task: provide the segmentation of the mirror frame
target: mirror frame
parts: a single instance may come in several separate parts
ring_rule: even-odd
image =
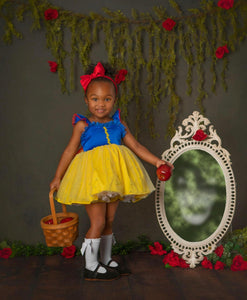
[[[233,172],[231,166],[230,154],[226,149],[222,148],[220,139],[210,121],[198,112],[194,111],[191,115],[182,122],[182,126],[179,126],[170,142],[170,149],[166,150],[162,155],[162,159],[174,163],[179,156],[185,152],[191,150],[202,150],[208,152],[218,163],[223,171],[226,187],[226,201],[224,213],[220,223],[215,231],[207,238],[201,241],[192,242],[184,240],[171,228],[166,215],[165,202],[165,182],[158,179],[156,183],[155,202],[156,213],[160,227],[175,252],[181,255],[184,260],[193,268],[203,260],[204,256],[212,253],[228,230],[231,224],[235,210],[236,198],[236,186]],[[203,131],[208,136],[203,140],[194,140],[193,138],[199,129]]]

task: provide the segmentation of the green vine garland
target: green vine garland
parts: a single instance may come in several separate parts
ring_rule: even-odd
[[[99,36],[103,33],[109,62],[119,68],[125,68],[129,71],[126,81],[122,83],[119,105],[122,110],[123,118],[127,116],[130,103],[135,102],[136,110],[137,134],[141,114],[145,114],[150,121],[151,136],[155,137],[154,110],[158,108],[161,102],[169,100],[168,110],[169,114],[168,134],[173,135],[175,122],[178,114],[181,97],[178,93],[176,85],[178,60],[183,59],[187,65],[187,94],[192,95],[193,70],[197,71],[197,92],[196,103],[203,114],[203,100],[207,97],[208,93],[205,88],[205,66],[210,63],[211,78],[207,78],[211,83],[211,91],[215,93],[219,81],[226,90],[226,72],[228,65],[228,59],[227,55],[220,62],[215,55],[215,50],[220,46],[227,45],[230,53],[236,50],[247,35],[247,2],[243,0],[235,1],[233,7],[229,9],[223,9],[217,6],[217,1],[200,0],[200,9],[190,9],[184,13],[174,0],[168,0],[175,13],[171,16],[164,7],[153,7],[153,12],[147,13],[140,13],[133,9],[131,18],[124,15],[120,10],[116,11],[104,10],[104,15],[92,12],[87,15],[73,12],[56,7],[45,0],[0,0],[0,18],[4,20],[5,26],[3,41],[10,45],[14,37],[23,38],[22,34],[16,29],[16,21],[22,22],[27,15],[33,19],[32,30],[45,29],[46,33],[46,43],[58,65],[58,73],[63,93],[74,90],[74,76],[76,59],[78,56],[83,71],[90,62],[90,55],[93,48],[100,40]],[[56,9],[59,13],[58,18],[50,20],[44,19],[44,13],[49,8]],[[167,31],[162,26],[162,22],[168,18],[172,19],[177,23],[173,30]],[[143,96],[147,94],[141,84],[145,80],[150,100],[146,108],[142,103]],[[67,76],[65,58],[70,57],[69,88],[67,82]],[[70,32],[70,51],[65,46],[64,39],[65,33]]]
[[[221,259],[228,267],[231,265],[233,257],[238,254],[241,254],[246,261],[247,259],[247,226],[242,229],[238,229],[228,233],[223,239],[220,244],[224,246],[224,253]],[[20,241],[13,241],[5,240],[0,243],[0,250],[6,248],[11,248],[11,252],[10,258],[15,257],[19,257],[26,256],[24,257],[35,256],[42,256],[61,255],[63,248],[61,247],[49,247],[41,243],[34,245],[26,244]],[[130,253],[134,251],[149,251],[149,245],[155,244],[151,239],[145,235],[139,235],[136,240],[130,240],[124,243],[118,242],[114,245],[113,244],[112,253],[114,255],[125,255]],[[206,257],[214,263],[220,258],[213,252]],[[170,245],[160,240],[160,243],[167,252],[171,251],[172,249]],[[75,256],[80,256],[81,254],[80,249],[76,248]]]

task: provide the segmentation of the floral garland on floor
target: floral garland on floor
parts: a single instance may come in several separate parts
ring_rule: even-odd
[[[81,256],[81,251],[76,246],[72,245],[68,247],[49,247],[39,242],[37,245],[28,245],[20,241],[16,241],[12,242],[8,240],[5,240],[0,243],[0,258],[6,259],[15,257],[19,257],[26,256],[24,257],[35,256],[44,256],[61,255],[66,258],[71,258],[75,256]],[[125,255],[135,250],[142,251],[147,251],[149,245],[153,242],[149,238],[144,235],[139,236],[137,241],[129,241],[125,243],[121,243],[117,242],[113,247],[112,252],[113,255]]]
[[[240,271],[247,270],[247,226],[241,230],[237,230],[229,234],[223,239],[221,244],[210,254],[204,257],[200,264],[203,268],[208,269],[222,270],[229,267],[233,271]],[[176,253],[173,250],[169,251],[163,249],[163,245],[156,241],[153,246],[151,244],[149,247],[152,255],[158,255],[163,256],[164,254],[163,262],[166,268],[177,267],[185,268],[189,268],[189,264]]]
[[[205,86],[206,80],[210,80],[211,90],[215,94],[218,81],[226,90],[227,84],[225,80],[229,53],[234,52],[247,35],[247,3],[243,0],[201,0],[198,9],[189,9],[185,13],[174,0],[169,0],[169,4],[175,13],[171,16],[164,7],[153,7],[153,12],[141,13],[133,9],[129,18],[120,11],[111,11],[105,8],[102,15],[92,12],[87,15],[73,12],[53,5],[46,0],[13,0],[9,1],[0,0],[0,17],[5,23],[3,39],[5,43],[10,44],[14,37],[23,38],[23,34],[16,29],[17,21],[22,22],[27,15],[33,19],[32,29],[44,29],[46,33],[46,43],[51,52],[53,59],[48,61],[51,72],[58,74],[61,85],[62,92],[72,91],[74,87],[74,79],[76,64],[75,58],[79,57],[81,68],[85,69],[91,60],[90,56],[93,47],[100,42],[100,35],[104,34],[105,49],[108,56],[108,61],[119,69],[128,69],[129,75],[122,87],[119,103],[124,119],[129,115],[128,107],[134,108],[136,124],[136,136],[139,131],[141,116],[146,116],[149,121],[150,135],[155,136],[154,112],[166,98],[170,100],[167,106],[169,117],[167,128],[171,137],[175,131],[175,123],[181,101],[181,97],[177,90],[177,66],[178,60],[183,60],[187,66],[187,94],[192,97],[192,82],[195,78],[196,93],[195,98],[202,114],[204,109],[202,102],[208,95]],[[70,88],[66,84],[67,79],[66,70],[68,63],[70,64]],[[69,32],[70,49],[65,48],[64,38]],[[207,76],[205,66],[206,60],[210,65],[211,76]],[[143,103],[143,97],[148,94],[149,103],[144,107]],[[147,91],[142,91],[141,84],[144,80]],[[198,76],[193,76],[194,68]],[[64,62],[68,57],[70,62]]]
[[[204,268],[209,269],[222,270],[226,268],[230,268],[233,271],[247,270],[247,227],[230,233],[223,239],[221,244],[210,254],[204,257],[204,258],[200,265]],[[162,261],[163,261],[165,268],[178,267],[185,268],[189,268],[189,265],[178,254],[173,251],[169,245],[166,245],[162,242],[156,242],[152,243],[149,238],[144,235],[138,237],[138,241],[129,241],[126,243],[117,243],[113,246],[112,255],[125,255],[133,251],[145,251],[150,250],[151,255],[155,255],[164,256]],[[14,242],[4,241],[0,243],[0,258],[6,259],[21,256],[33,256],[37,255],[39,256],[43,255],[47,256],[52,255],[61,255],[66,258],[72,258],[81,255],[80,249],[73,245],[68,247],[48,247],[42,244],[41,243],[35,246],[26,245],[21,242]]]

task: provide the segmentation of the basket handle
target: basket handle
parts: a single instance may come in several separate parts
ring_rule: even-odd
[[[53,220],[53,224],[57,225],[58,224],[57,219],[55,208],[54,199],[54,195],[53,197],[54,192],[58,189],[54,188],[49,192],[49,197],[51,212]],[[64,204],[62,204],[62,209],[65,214],[67,212],[66,205]]]

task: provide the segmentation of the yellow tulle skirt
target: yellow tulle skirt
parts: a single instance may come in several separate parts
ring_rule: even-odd
[[[117,200],[128,202],[136,202],[146,197],[155,190],[153,185],[144,167],[140,161],[130,149],[123,145],[111,145],[100,146],[85,152],[81,152],[75,156],[67,170],[61,182],[56,198],[58,202],[66,204],[87,204],[99,202],[113,202]]]

